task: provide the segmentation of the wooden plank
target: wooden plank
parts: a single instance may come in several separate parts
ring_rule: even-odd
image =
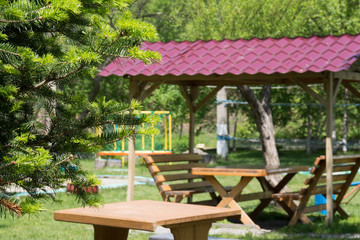
[[[334,164],[350,163],[360,161],[360,155],[349,155],[347,156],[334,156],[333,158]]]
[[[255,200],[263,199],[267,199],[272,197],[272,192],[270,191],[266,191],[264,192],[250,193],[246,194],[242,194],[236,197],[235,200],[237,202],[241,202]]]
[[[135,201],[106,204],[98,208],[91,208],[89,207],[54,211],[54,219],[60,221],[65,221],[81,223],[115,227],[135,229],[151,231],[155,231],[157,226],[165,226],[173,224],[189,223],[203,220],[225,218],[231,216],[236,216],[241,214],[241,211],[236,209],[220,208],[205,206],[164,202],[148,200],[139,200]]]
[[[197,189],[199,191],[208,192],[209,190],[213,191],[211,186],[209,182],[205,181],[201,181],[203,182],[191,182],[185,183],[171,184],[167,185],[170,186],[171,190],[195,190]],[[206,188],[208,189],[205,189]]]
[[[360,81],[360,73],[354,72],[345,71],[342,71],[338,72],[334,72],[334,78],[340,78],[346,80],[355,80]]]
[[[202,161],[202,156],[198,154],[173,154],[169,155],[160,155],[144,156],[146,163],[159,163],[172,162],[191,161]]]
[[[197,167],[201,167],[205,165],[202,163],[191,163],[189,164],[181,164],[163,165],[159,165],[153,166],[149,168],[156,170],[158,172],[175,171],[188,170],[192,170],[190,169]]]
[[[280,167],[272,169],[266,169],[266,174],[269,175],[279,174],[290,173],[298,173],[300,171],[308,171],[309,169],[309,167],[307,166],[291,166],[287,167]]]
[[[193,168],[191,172],[195,175],[213,176],[211,175],[231,176],[248,176],[255,177],[262,176],[266,176],[266,170],[264,169],[239,169],[221,168]]]
[[[351,83],[345,82],[343,80],[342,85],[346,88],[355,96],[359,98],[360,98],[360,92],[350,84]]]
[[[334,166],[333,168],[333,172],[340,172],[347,171],[351,171],[354,166],[355,165],[340,165],[338,166]]]
[[[346,182],[344,183],[342,188],[336,200],[336,204],[337,203],[339,207],[336,209],[342,214],[345,216],[348,214],[344,211],[340,212],[342,210],[338,209],[341,207],[339,206],[349,187],[351,183],[355,177],[357,173],[360,166],[360,161],[357,161],[355,167],[354,165],[351,171],[351,172],[346,180]]]
[[[157,89],[159,89],[157,88],[167,80],[165,79],[161,80],[163,81],[154,82],[151,87],[145,90],[146,91],[142,93],[138,98],[139,101],[143,101],[148,97]]]
[[[316,186],[312,193],[312,195],[321,194],[326,194],[326,185],[321,185],[323,186]],[[333,192],[337,192],[343,187],[344,183],[338,183],[336,184],[332,184],[333,188]],[[304,188],[300,190],[300,194],[302,195],[306,194],[308,190],[307,188]]]
[[[203,177],[199,175],[194,175],[190,173],[182,173],[180,174],[163,175],[159,175],[155,176],[155,181],[158,182],[174,181],[181,180],[198,179]]]
[[[310,95],[317,100],[324,106],[326,106],[326,102],[324,98],[309,87],[303,82],[299,79],[295,78],[292,78],[291,80],[298,85],[306,92]]]
[[[196,105],[194,108],[194,110],[195,112],[199,110],[204,105],[224,86],[225,85],[220,85],[218,86],[214,89],[198,103]]]
[[[344,174],[340,175],[334,175],[333,178],[333,182],[341,181],[345,181],[349,175],[350,174]],[[322,176],[318,181],[318,184],[326,183],[326,176]],[[312,180],[314,179],[312,178],[307,178],[305,181],[305,185],[307,185],[311,184]]]
[[[219,194],[223,199],[223,197],[227,196],[227,191],[225,189],[218,181],[213,175],[208,175],[210,176],[205,176],[206,180],[210,183],[217,193],[219,193]]]
[[[176,191],[182,191],[195,193],[199,193],[203,192],[204,193],[208,192],[212,192],[214,191],[211,186],[211,185],[208,184],[208,182],[190,182],[192,183],[176,184],[170,185],[164,184],[159,186],[160,191],[162,192],[166,192],[171,191],[171,192]]]
[[[272,198],[277,199],[280,201],[295,200],[300,200],[302,197],[303,196],[298,193],[292,192],[294,193],[276,193],[271,195]]]
[[[326,209],[326,204],[320,204],[318,205],[314,205],[306,207],[303,212],[305,214],[316,212],[318,212]]]
[[[320,165],[320,163],[325,162],[326,161],[326,157],[323,155],[321,156],[316,158],[315,162],[314,163],[315,166]]]

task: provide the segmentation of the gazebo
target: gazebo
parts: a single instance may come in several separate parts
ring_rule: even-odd
[[[333,147],[331,134],[333,126],[333,109],[337,93],[341,84],[360,99],[359,88],[354,85],[360,81],[360,64],[358,60],[360,56],[360,35],[344,35],[340,36],[284,38],[275,39],[271,38],[243,40],[204,41],[200,40],[193,42],[184,41],[180,42],[171,41],[167,42],[143,43],[142,49],[157,51],[162,54],[162,62],[148,65],[138,60],[116,59],[103,69],[98,75],[105,76],[113,75],[122,76],[129,80],[130,99],[143,100],[149,96],[162,84],[172,84],[178,86],[188,105],[190,114],[189,143],[190,153],[194,148],[194,114],[218,92],[224,86],[281,84],[290,85],[298,85],[326,108],[326,138],[327,204],[327,224],[332,223],[333,218],[332,183]],[[128,200],[132,199],[133,194],[132,185],[134,173],[135,155],[129,153],[129,177]],[[198,99],[198,87],[211,85],[216,87],[203,99]],[[323,84],[327,96],[319,95],[308,84]],[[134,150],[129,143],[129,152]]]

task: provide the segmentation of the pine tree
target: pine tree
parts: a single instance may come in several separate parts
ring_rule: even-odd
[[[137,58],[149,63],[160,58],[158,53],[140,50],[139,46],[143,40],[156,40],[157,35],[153,26],[134,19],[128,11],[129,0],[14,0],[10,1],[0,0],[0,213],[8,213],[18,215],[39,211],[43,208],[39,203],[40,198],[56,198],[50,190],[60,188],[66,179],[76,183],[78,200],[82,203],[95,206],[101,203],[97,196],[85,192],[82,187],[91,185],[95,180],[78,167],[78,161],[72,157],[74,153],[95,151],[103,144],[125,138],[138,133],[154,133],[155,129],[143,129],[135,126],[155,119],[136,116],[140,107],[139,102],[133,102],[129,105],[103,99],[90,103],[82,97],[68,93],[66,89],[72,82],[95,76],[105,58]],[[95,129],[108,123],[115,123],[123,126],[117,132],[104,134],[100,138],[95,135]],[[30,197],[20,200],[15,199],[12,194],[7,192],[10,186],[22,187],[29,193]],[[105,16],[117,12],[117,21],[111,23],[113,27],[109,26]],[[40,189],[48,194],[39,194]]]

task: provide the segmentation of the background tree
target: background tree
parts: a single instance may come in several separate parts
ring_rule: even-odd
[[[97,151],[97,146],[128,137],[137,133],[150,133],[156,130],[135,127],[143,122],[155,120],[146,117],[140,118],[131,117],[124,112],[129,110],[132,116],[136,115],[141,106],[135,101],[130,106],[101,98],[97,102],[89,103],[87,99],[70,89],[76,85],[79,90],[82,79],[95,77],[98,68],[106,57],[139,58],[147,63],[160,58],[158,53],[139,50],[138,46],[145,40],[156,40],[157,36],[154,27],[133,18],[128,9],[129,0],[67,0],[43,0],[37,1],[23,0],[0,1],[0,210],[1,214],[8,212],[20,216],[24,213],[39,211],[42,207],[38,200],[47,196],[54,198],[50,190],[62,187],[64,180],[69,179],[76,184],[78,197],[83,204],[98,205],[100,200],[94,195],[86,194],[82,187],[94,184],[94,179],[81,170],[72,154],[80,152]],[[123,125],[116,133],[104,134],[99,139],[95,134],[95,128],[108,123]],[[31,196],[20,201],[15,199],[8,191],[10,186],[23,187]],[[116,28],[111,28],[104,17],[115,9],[121,13],[114,24]],[[38,116],[39,111],[48,121],[45,125]],[[85,110],[87,114],[82,118],[76,117]],[[39,190],[48,194],[39,194]]]
[[[185,2],[176,0],[171,2],[171,6],[167,1],[159,0],[137,0],[132,7],[133,12],[135,12],[136,17],[150,22],[159,27],[160,39],[164,41],[174,40],[179,41],[185,40],[194,41],[198,39],[207,40],[213,39],[220,40],[227,38],[230,39],[236,39],[240,38],[249,39],[254,37],[261,38],[273,37],[273,38],[302,36],[307,37],[315,35],[322,36],[331,34],[336,35],[347,34],[355,34],[360,32],[360,23],[359,19],[360,9],[360,1],[349,0],[345,1],[335,0],[307,0],[303,1],[287,0],[246,0],[242,1],[230,0],[214,0],[200,1],[190,0]],[[281,124],[283,125],[291,119],[281,115]],[[282,96],[282,100],[286,100],[286,94],[282,94],[278,91]],[[291,102],[292,95],[289,95],[286,102]],[[162,32],[160,28],[166,24],[165,31]],[[278,114],[285,111],[277,111],[276,114]],[[280,119],[277,115],[276,120]]]
[[[160,33],[160,39],[165,41],[174,40],[183,40],[194,41],[198,39],[207,40],[214,39],[219,40],[244,38],[242,39],[274,37],[273,38],[302,36],[307,37],[314,35],[323,36],[328,35],[355,34],[360,32],[360,23],[359,19],[360,9],[360,2],[353,0],[306,0],[302,1],[290,0],[213,0],[201,1],[195,0],[181,1],[177,0],[171,1],[171,5],[162,0],[138,0],[133,7],[136,16],[152,23],[156,26],[162,27],[166,31]],[[239,91],[252,107],[254,117],[261,135],[265,164],[270,165],[279,165],[280,163],[276,149],[273,116],[270,107],[270,87],[265,85],[259,95],[246,86],[241,86]],[[300,117],[310,115],[314,108],[306,108],[299,111]],[[292,118],[283,116],[282,124]],[[289,95],[287,103],[293,100]]]

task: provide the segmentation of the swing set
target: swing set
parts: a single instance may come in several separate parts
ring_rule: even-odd
[[[141,114],[151,114],[158,115],[161,120],[156,126],[160,131],[160,133],[156,135],[151,135],[150,137],[146,137],[143,135],[137,135],[135,139],[135,155],[147,155],[172,154],[172,126],[171,111],[141,111]],[[121,156],[122,167],[125,165],[125,156],[128,156],[129,153],[128,148],[128,142],[124,140],[103,146],[103,151],[98,152],[97,154],[100,159],[103,156]],[[96,133],[98,136],[101,135],[102,131],[117,131],[119,125],[113,124],[102,127],[96,128]],[[143,128],[145,125],[143,122]]]

